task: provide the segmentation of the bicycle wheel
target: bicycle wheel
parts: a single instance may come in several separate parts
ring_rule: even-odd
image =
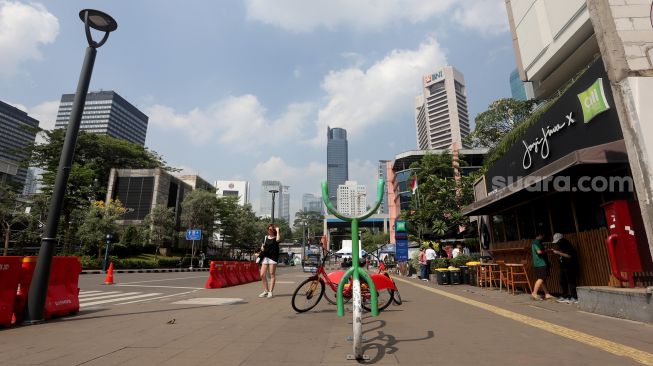
[[[320,280],[316,278],[310,278],[303,281],[296,289],[293,294],[291,303],[294,310],[300,313],[308,311],[317,305],[324,293],[324,283]]]
[[[394,290],[393,293],[393,300],[397,306],[402,304],[402,300],[400,294],[398,290]]]
[[[385,289],[378,293],[377,291],[377,300],[378,310],[381,311],[385,309],[392,303],[394,290],[389,289]],[[371,312],[371,295],[368,291],[363,293],[363,297],[362,306],[366,311]]]
[[[326,286],[327,287],[325,290],[324,294],[324,298],[332,305],[337,305],[337,293],[333,291],[330,287]],[[349,297],[343,296],[343,303],[345,304],[351,301],[351,297]]]

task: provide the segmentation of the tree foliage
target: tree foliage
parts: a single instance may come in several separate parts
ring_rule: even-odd
[[[78,223],[72,219],[76,216],[82,216],[93,200],[103,200],[106,195],[106,188],[111,168],[132,169],[162,168],[169,171],[174,170],[167,166],[161,156],[143,146],[119,139],[103,135],[87,133],[81,131],[77,139],[74,157],[66,188],[66,193],[64,198],[58,236],[63,238],[64,246],[68,246]],[[29,165],[43,169],[42,182],[42,193],[36,197],[36,202],[46,206],[52,193],[65,136],[65,129],[56,129],[52,131],[42,131],[46,142],[41,144],[34,143],[27,148],[27,155],[31,156]],[[45,207],[36,207],[37,210],[46,211]]]
[[[475,122],[475,128],[473,132],[466,137],[466,142],[470,143],[473,147],[483,147],[494,148],[498,142],[512,130],[526,119],[531,113],[537,102],[533,100],[523,101],[508,98],[496,100],[489,106],[487,110],[477,115]]]
[[[155,245],[155,259],[157,258],[160,248],[167,243],[173,240],[175,236],[175,214],[174,210],[163,205],[156,205],[151,211],[143,220],[143,233],[144,243],[148,241]]]
[[[473,183],[475,179],[475,175],[468,176],[464,175],[457,180],[454,176],[454,170],[452,162],[452,156],[448,154],[427,154],[422,159],[410,166],[415,170],[418,179],[418,193],[412,197],[409,210],[402,212],[401,217],[408,221],[410,233],[414,238],[421,239],[428,237],[436,237],[455,236],[458,232],[459,227],[467,225],[469,220],[460,213],[463,207],[473,202]],[[460,157],[460,166],[465,166],[464,157]]]
[[[77,236],[82,244],[81,246],[84,254],[92,254],[97,251],[99,258],[101,250],[106,239],[107,234],[115,235],[118,231],[116,220],[120,219],[129,209],[124,208],[119,200],[111,200],[107,202],[94,200],[83,216],[83,220],[77,232]]]
[[[293,239],[300,241],[306,236],[306,238],[313,238],[323,235],[323,224],[324,216],[322,213],[314,211],[307,211],[304,210],[296,212],[295,219],[293,225],[295,234]]]

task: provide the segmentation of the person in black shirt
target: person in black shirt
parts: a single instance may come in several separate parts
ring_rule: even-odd
[[[577,253],[572,244],[559,233],[553,235],[553,243],[558,245],[552,252],[559,256],[560,270],[560,285],[562,289],[562,296],[556,301],[563,303],[577,303],[576,279],[578,271],[578,264]]]
[[[269,224],[267,228],[267,234],[264,242],[261,248],[261,268],[260,270],[261,280],[263,284],[264,291],[258,296],[262,298],[264,297],[273,298],[273,291],[276,280],[276,269],[279,258],[279,243],[281,239],[279,227],[272,224]],[[268,271],[270,275],[269,287],[267,277]]]

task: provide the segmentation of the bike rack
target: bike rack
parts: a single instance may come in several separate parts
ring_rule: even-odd
[[[378,316],[378,302],[376,288],[370,276],[359,266],[359,248],[358,225],[360,221],[366,219],[376,212],[382,201],[384,189],[384,183],[383,179],[379,179],[377,183],[377,197],[375,205],[363,215],[354,217],[345,216],[334,209],[328,194],[328,185],[326,181],[322,181],[321,185],[322,189],[322,198],[329,212],[338,218],[344,221],[351,222],[352,240],[352,266],[345,274],[339,282],[337,294],[337,302],[338,316],[344,316],[343,288],[352,276],[353,278],[353,285],[352,289],[353,301],[353,349],[354,353],[353,358],[359,360],[364,359],[362,352],[362,302],[360,280],[362,276],[367,282],[371,296],[371,311],[372,316]]]

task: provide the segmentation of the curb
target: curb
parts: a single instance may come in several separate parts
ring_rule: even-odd
[[[114,273],[158,273],[181,272],[208,272],[210,268],[196,268],[192,269],[186,268],[169,268],[167,269],[163,268],[158,269],[126,269],[114,270]],[[82,270],[79,274],[104,274],[103,270]]]

